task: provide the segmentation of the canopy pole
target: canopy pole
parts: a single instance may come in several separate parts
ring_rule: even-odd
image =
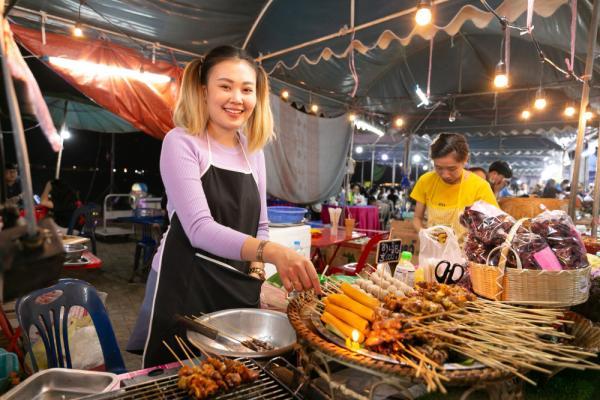
[[[27,146],[18,102],[12,77],[9,69],[4,38],[4,16],[0,20],[0,40],[3,40],[0,44],[0,53],[2,57],[2,71],[6,96],[6,100],[8,104],[15,148],[18,163],[20,168],[23,194],[23,200],[25,211],[25,217],[27,228],[27,236],[33,238],[37,235],[37,231],[34,208],[31,176],[30,169]],[[0,0],[0,10],[4,10],[4,0]]]
[[[365,161],[363,161],[365,160],[361,161],[361,186],[364,186],[364,169]]]
[[[110,183],[109,194],[115,193],[114,192],[114,185],[115,163],[115,134],[114,131],[111,135],[111,151],[110,172]]]
[[[403,160],[403,166],[410,181],[411,166],[410,161],[410,153],[411,137],[411,133],[408,133],[405,140],[405,146]]]
[[[394,157],[392,161],[392,186],[395,187],[396,181],[396,158]]]
[[[591,235],[594,239],[597,237],[598,221],[600,201],[600,179],[599,175],[600,167],[600,123],[599,121],[598,136],[598,144],[596,160],[596,169],[594,185],[593,196],[592,222],[591,225]],[[573,186],[570,190],[573,191]]]
[[[370,174],[371,187],[374,187],[374,177],[375,159],[375,150],[374,146],[372,150],[371,165],[371,176]]]
[[[591,80],[593,70],[594,58],[594,51],[596,44],[596,40],[598,28],[598,21],[600,13],[600,1],[595,1],[593,7],[591,25],[588,35],[587,54],[584,74],[579,116],[579,120],[576,146],[572,173],[570,198],[568,211],[571,218],[575,221],[575,214],[577,194],[581,161],[581,156],[583,148],[586,124],[585,115],[588,105],[590,88],[589,83]]]

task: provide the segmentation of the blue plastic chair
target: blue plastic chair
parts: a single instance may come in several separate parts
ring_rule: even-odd
[[[95,327],[103,354],[105,367],[107,371],[118,374],[126,372],[125,365],[107,312],[95,288],[86,282],[75,279],[61,279],[56,285],[35,291],[19,299],[15,307],[18,320],[24,333],[26,348],[31,357],[33,369],[36,373],[39,369],[32,350],[29,334],[32,325],[36,327],[44,344],[49,368],[59,367],[64,368],[72,368],[71,358],[68,341],[68,314],[71,307],[80,306],[87,310],[90,315]],[[62,291],[62,295],[46,305],[35,301],[40,296],[56,290]],[[61,322],[59,318],[62,308],[63,310],[62,327],[62,341],[60,336]]]

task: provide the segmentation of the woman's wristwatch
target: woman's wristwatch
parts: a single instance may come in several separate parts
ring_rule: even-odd
[[[266,278],[264,266],[262,267],[255,267],[251,266],[249,270],[249,274],[253,274],[257,275],[258,279],[264,281]]]

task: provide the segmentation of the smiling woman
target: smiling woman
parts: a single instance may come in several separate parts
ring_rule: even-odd
[[[175,128],[166,135],[161,151],[160,168],[168,199],[167,209],[170,219],[170,225],[154,258],[141,311],[127,349],[131,351],[144,351],[144,368],[174,361],[173,355],[163,346],[164,341],[176,349],[175,336],[186,337],[185,327],[176,323],[175,315],[198,315],[226,309],[258,307],[264,272],[263,262],[274,263],[286,289],[299,291],[313,288],[320,294],[319,280],[311,262],[291,249],[268,241],[268,222],[266,206],[266,178],[263,146],[272,138],[272,117],[269,102],[268,80],[264,71],[244,50],[224,45],[209,52],[203,60],[194,60],[186,67],[174,113]]]
[[[427,226],[444,225],[452,227],[459,238],[464,234],[464,229],[459,222],[459,217],[465,207],[469,206],[478,200],[483,200],[493,205],[498,206],[494,195],[489,184],[474,173],[464,170],[469,157],[469,147],[464,136],[458,134],[442,133],[434,140],[430,147],[430,155],[434,165],[434,170],[423,175],[417,182],[410,196],[417,202],[415,210],[413,223],[417,231],[425,227],[425,215],[427,211]]]

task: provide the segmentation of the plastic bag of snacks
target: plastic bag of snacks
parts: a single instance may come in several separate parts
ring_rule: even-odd
[[[539,270],[543,269],[548,270],[560,271],[562,268],[556,256],[552,251],[547,242],[541,236],[531,232],[518,232],[511,242],[511,246],[519,256],[523,268]],[[507,256],[507,260],[506,267],[517,268],[517,265],[514,253],[509,252]],[[500,252],[495,252],[490,259],[490,265],[497,266],[499,262]]]
[[[587,252],[580,235],[568,214],[560,210],[555,210],[551,211],[546,211],[531,220],[531,230],[541,236],[546,240],[558,259],[564,269],[573,269],[584,268],[589,265],[586,254]]]
[[[516,222],[515,219],[498,208],[482,201],[477,201],[471,207],[467,207],[460,218],[460,223],[467,228],[471,237],[475,238],[486,246],[496,247],[504,243],[510,230]]]

